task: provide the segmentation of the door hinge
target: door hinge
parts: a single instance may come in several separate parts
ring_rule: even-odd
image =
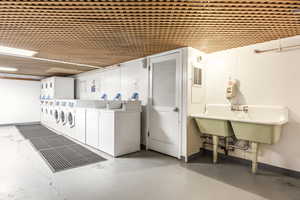
[[[151,65],[149,65],[148,68],[149,72],[151,69]]]
[[[148,130],[148,137],[150,137],[150,132]]]

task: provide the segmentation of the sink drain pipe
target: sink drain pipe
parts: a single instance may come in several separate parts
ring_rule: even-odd
[[[252,151],[252,172],[254,175],[257,171],[257,162],[258,152],[259,144],[256,142],[252,142],[252,147],[251,145]]]
[[[213,163],[217,163],[218,155],[218,150],[217,152],[218,149],[219,137],[214,135],[212,136],[213,138]]]
[[[223,148],[226,156],[228,152],[228,151],[236,149],[244,150],[245,151],[249,150],[251,144],[252,164],[252,172],[254,175],[257,171],[258,161],[258,157],[259,143],[255,142],[251,142],[249,145],[249,141],[243,141],[247,143],[243,145],[240,145],[233,137],[233,141],[232,142],[228,142],[228,138],[224,138],[224,145],[219,144],[220,138],[217,136],[212,136],[204,135],[200,137],[204,139],[204,140],[203,144],[206,145],[206,144],[214,146],[213,147],[213,163],[217,163],[218,157],[218,147]],[[223,141],[222,139],[221,137],[221,141]],[[213,140],[212,141],[212,142],[209,141]]]

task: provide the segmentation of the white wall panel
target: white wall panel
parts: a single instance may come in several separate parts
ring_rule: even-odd
[[[116,69],[108,70],[101,73],[101,91],[102,93],[106,93],[108,97],[108,99],[111,99],[115,97],[117,93],[121,92],[121,69],[119,68]]]
[[[145,68],[143,68],[143,63],[140,61],[135,61],[133,62],[125,63],[121,65],[121,90],[123,94],[125,99],[127,99],[131,97],[134,92],[135,92],[139,93],[140,101],[141,99],[143,105],[145,105],[147,101],[148,89],[148,70]]]
[[[14,80],[0,79],[0,124],[10,124],[19,123],[36,122],[40,121],[40,89],[41,91],[40,85],[41,85],[39,81],[30,81]]]
[[[220,104],[229,103],[225,97],[225,88],[229,76],[240,81],[239,103],[243,104],[262,105],[276,105],[287,106],[289,110],[289,123],[284,127],[281,139],[276,145],[262,145],[259,155],[259,161],[277,166],[300,171],[300,156],[299,144],[300,138],[300,95],[299,91],[300,81],[299,77],[300,71],[299,65],[300,61],[300,49],[296,49],[282,52],[272,52],[260,54],[255,54],[253,50],[258,49],[278,48],[280,41],[269,41],[271,42],[262,43],[245,47],[228,50],[210,54],[206,70],[206,97],[206,103],[215,104]],[[300,43],[300,36],[288,38],[281,40],[282,46],[294,45]],[[236,151],[235,155],[239,157],[250,158],[250,154],[242,152]]]
[[[111,69],[99,70],[95,70],[80,74],[76,76],[76,99],[86,99],[93,100],[100,99],[100,98],[104,92],[108,95],[108,99],[112,99],[119,91],[122,95],[122,99],[126,100],[130,98],[134,92],[138,92],[143,105],[142,110],[143,110],[142,115],[142,143],[145,144],[145,141],[147,129],[147,112],[146,108],[148,97],[148,72],[147,68],[143,68],[143,64],[142,60],[133,60],[133,61],[122,63],[120,67],[115,67]],[[98,86],[95,93],[91,92],[90,88],[91,82],[96,79],[96,86]]]

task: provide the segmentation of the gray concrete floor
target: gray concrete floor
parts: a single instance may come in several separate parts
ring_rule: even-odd
[[[183,165],[188,169],[200,174],[222,182],[227,184],[258,195],[267,199],[276,200],[300,200],[300,179],[295,178],[267,170],[261,169],[259,167],[257,174],[251,174],[251,165],[247,165],[243,164],[225,158],[219,157],[217,164],[212,164],[212,159],[211,155],[204,154],[192,160],[188,163]]]
[[[270,199],[275,200],[300,199],[300,180],[262,171],[257,175],[252,175],[248,167],[230,162],[222,161],[216,165],[212,165],[209,157],[202,157],[186,164],[173,158],[149,151],[143,151],[120,158],[112,158],[99,152],[97,153],[109,159],[95,164],[56,173],[52,173],[38,153],[33,149],[28,140],[24,140],[15,127],[8,127],[0,127],[0,200],[89,200],[170,200],[180,200],[184,199],[193,200],[211,200],[220,199],[224,200],[231,199],[255,200]]]

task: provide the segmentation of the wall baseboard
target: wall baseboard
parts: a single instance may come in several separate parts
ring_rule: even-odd
[[[18,123],[14,123],[4,124],[0,124],[0,127],[3,126],[1,127],[6,126],[10,126],[25,125],[33,125],[42,124],[38,121],[36,122],[32,122]]]
[[[267,170],[271,172],[273,172],[287,176],[293,177],[296,178],[300,178],[300,171],[297,171],[289,169],[279,167],[259,162],[258,164],[258,168],[261,169]],[[219,153],[218,156],[220,158],[226,159],[246,166],[251,166],[251,160],[248,160],[243,158],[235,157],[230,155],[226,155]],[[198,158],[204,155],[205,154],[212,156],[213,152],[210,150],[205,149],[201,148],[199,152],[196,153],[189,156],[188,157],[188,162],[196,158]]]

